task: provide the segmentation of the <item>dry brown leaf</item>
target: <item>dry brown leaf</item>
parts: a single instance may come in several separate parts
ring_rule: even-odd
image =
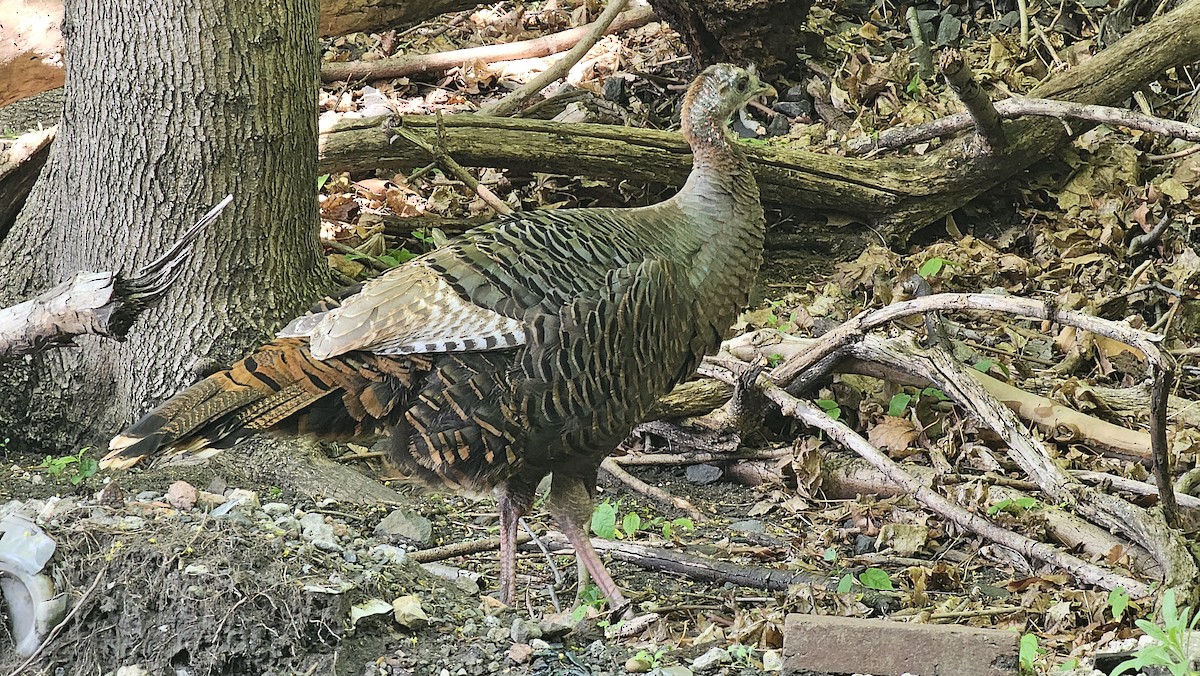
[[[901,450],[905,449],[919,436],[920,432],[908,419],[892,416],[886,416],[870,429],[868,436],[868,440],[877,447],[892,450]]]

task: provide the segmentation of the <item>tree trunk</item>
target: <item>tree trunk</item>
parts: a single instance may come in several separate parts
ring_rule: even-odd
[[[18,441],[61,448],[96,442],[118,430],[155,402],[195,379],[207,356],[227,364],[320,294],[328,279],[316,240],[316,185],[317,0],[245,3],[134,0],[68,3],[64,26],[67,37],[66,104],[54,153],[9,236],[0,245],[0,306],[14,303],[85,270],[133,269],[155,258],[191,223],[229,192],[236,201],[199,241],[189,271],[160,304],[133,327],[124,345],[85,335],[77,348],[45,352],[0,375],[0,429]]]

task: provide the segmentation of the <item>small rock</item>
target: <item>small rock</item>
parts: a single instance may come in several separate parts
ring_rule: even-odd
[[[119,667],[114,673],[114,676],[150,676],[151,672],[139,664],[138,664]]]
[[[652,667],[652,663],[648,659],[637,657],[632,657],[627,660],[624,665],[625,670],[630,673],[646,673],[650,671]]]
[[[198,493],[197,489],[187,482],[182,480],[173,482],[168,489],[165,497],[165,501],[174,508],[183,511],[189,511],[196,506],[198,499]]]
[[[659,676],[692,676],[693,673],[691,669],[682,665],[675,665],[667,667],[661,668],[657,672]]]
[[[780,651],[772,649],[764,652],[762,657],[763,671],[781,671],[783,662]]]
[[[790,122],[788,118],[783,115],[777,115],[769,120],[766,129],[766,136],[771,137],[782,136],[788,134],[790,130]]]
[[[763,533],[765,529],[764,523],[759,520],[751,519],[734,522],[729,525],[729,529],[735,531],[751,533]]]
[[[540,623],[541,632],[543,637],[553,638],[562,636],[571,632],[580,624],[572,617],[572,613],[568,611],[554,613],[544,616]]]
[[[528,662],[533,652],[532,648],[529,644],[523,643],[515,643],[508,649],[508,658],[517,664],[524,664]]]
[[[375,535],[392,535],[399,536],[423,545],[429,545],[432,541],[432,523],[424,517],[408,511],[398,509],[393,511],[378,524],[375,529]]]
[[[342,556],[345,561],[349,563],[357,563],[358,557],[356,553],[352,550],[346,550],[342,552]]]
[[[143,491],[136,494],[134,499],[138,502],[148,502],[156,500],[162,495],[157,491],[151,490],[146,491]]]
[[[285,533],[294,535],[299,533],[301,530],[301,524],[297,519],[289,515],[277,518],[274,522],[274,526]]]
[[[429,619],[421,606],[421,600],[419,596],[413,595],[408,595],[393,600],[392,605],[395,621],[402,626],[411,630],[420,630],[429,625]]]
[[[396,565],[402,565],[405,561],[407,554],[404,550],[393,545],[385,544],[380,544],[372,547],[368,552],[369,556],[373,559],[387,564]]]
[[[722,664],[732,663],[732,658],[727,650],[719,647],[715,647],[693,660],[692,667],[694,671],[706,671],[714,668]]]
[[[810,115],[812,111],[812,105],[807,101],[779,101],[772,105],[773,110],[789,118],[795,118]]]
[[[119,509],[124,507],[125,501],[125,495],[123,491],[116,482],[110,482],[96,494],[96,502],[112,509]]]
[[[533,650],[538,652],[547,650],[550,648],[550,644],[546,641],[541,639],[534,639],[530,641],[530,645]]]
[[[713,483],[720,479],[723,474],[723,469],[714,465],[702,464],[690,465],[686,468],[685,473],[687,480],[692,483],[699,485],[705,485]]]
[[[199,491],[196,497],[195,504],[202,509],[209,511],[225,503],[226,499],[223,495],[206,491]]]
[[[301,538],[311,543],[319,549],[327,551],[341,551],[342,547],[337,541],[333,526],[325,522],[324,517],[316,513],[308,513],[300,520],[301,532]]]
[[[854,546],[854,554],[859,555],[875,551],[876,538],[860,534],[856,536]]]
[[[792,102],[796,102],[808,99],[808,95],[806,86],[801,84],[790,87],[781,98],[783,101]]]
[[[239,502],[239,508],[248,511],[257,510],[260,506],[260,499],[258,493],[254,491],[245,489],[234,489],[226,493],[227,499],[232,502],[234,501]]]
[[[262,505],[261,509],[270,516],[280,516],[291,513],[292,507],[286,503],[276,502],[272,502]]]
[[[952,14],[948,13],[942,15],[938,28],[936,42],[937,46],[945,46],[957,41],[961,34],[962,28],[962,22]]]
[[[118,522],[121,529],[129,531],[134,531],[142,529],[146,524],[146,519],[131,515],[122,517]]]
[[[537,624],[521,618],[515,618],[510,632],[510,638],[515,643],[526,643],[533,638],[539,638],[543,635],[541,629]]]

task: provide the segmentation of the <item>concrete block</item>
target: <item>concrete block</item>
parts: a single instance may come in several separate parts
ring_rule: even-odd
[[[877,676],[897,676],[908,673],[923,676],[1017,676],[1019,634],[1015,632],[955,626],[893,622],[886,620],[791,614],[785,620],[783,674],[797,676],[808,673],[849,674],[871,674]]]

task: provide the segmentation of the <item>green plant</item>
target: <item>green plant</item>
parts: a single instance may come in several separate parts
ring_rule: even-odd
[[[1019,665],[1022,674],[1036,674],[1035,661],[1039,653],[1038,642],[1037,636],[1032,634],[1025,634],[1021,636],[1019,644]]]
[[[861,585],[867,588],[882,591],[890,591],[895,589],[889,575],[885,570],[877,568],[868,568],[859,574],[858,578]]]
[[[587,614],[590,608],[600,608],[605,604],[606,599],[597,585],[589,583],[579,595],[578,600],[579,605],[572,611],[572,619],[575,623],[581,621]]]
[[[652,644],[651,648],[657,648],[654,652],[650,652],[646,649],[641,649],[635,654],[634,659],[641,661],[649,665],[652,670],[658,668],[661,664],[663,656],[669,651],[669,647],[658,648]]]
[[[1036,499],[1031,497],[1023,497],[1021,498],[1000,500],[992,505],[988,508],[988,515],[993,516],[1001,511],[1009,513],[1015,516],[1019,516],[1025,512],[1036,507],[1038,503]]]
[[[1122,587],[1118,586],[1109,593],[1107,600],[1112,616],[1115,621],[1120,622],[1123,615],[1129,604],[1130,598],[1126,590]]]
[[[1169,589],[1163,595],[1161,609],[1162,625],[1160,626],[1148,620],[1140,619],[1135,621],[1136,626],[1157,642],[1138,649],[1131,659],[1121,663],[1112,671],[1111,676],[1117,676],[1131,670],[1138,670],[1148,666],[1157,666],[1165,668],[1174,676],[1194,676],[1199,673],[1191,669],[1188,635],[1200,619],[1200,615],[1192,616],[1190,607],[1176,608],[1175,590]]]
[[[744,645],[739,643],[734,643],[727,649],[733,660],[732,665],[738,668],[752,668],[756,666],[752,660],[755,649],[751,646]]]
[[[943,258],[935,257],[928,260],[919,267],[918,274],[922,277],[926,279],[936,276],[941,272],[943,268],[948,266],[953,267],[959,266],[956,262]]]
[[[672,539],[676,530],[691,531],[695,526],[690,518],[682,517],[669,520],[661,516],[646,520],[639,514],[633,511],[626,513],[618,525],[619,504],[606,499],[595,506],[591,523],[592,533],[598,537],[611,540],[624,539],[634,539],[638,533],[660,528],[664,539]]]
[[[837,421],[840,417],[841,411],[837,401],[830,399],[818,399],[814,402],[832,419]]]
[[[90,447],[84,447],[76,453],[57,457],[47,455],[42,464],[34,468],[44,470],[53,477],[60,478],[67,478],[73,485],[77,485],[88,478],[96,474],[99,470],[98,461],[85,455],[90,451]]]

